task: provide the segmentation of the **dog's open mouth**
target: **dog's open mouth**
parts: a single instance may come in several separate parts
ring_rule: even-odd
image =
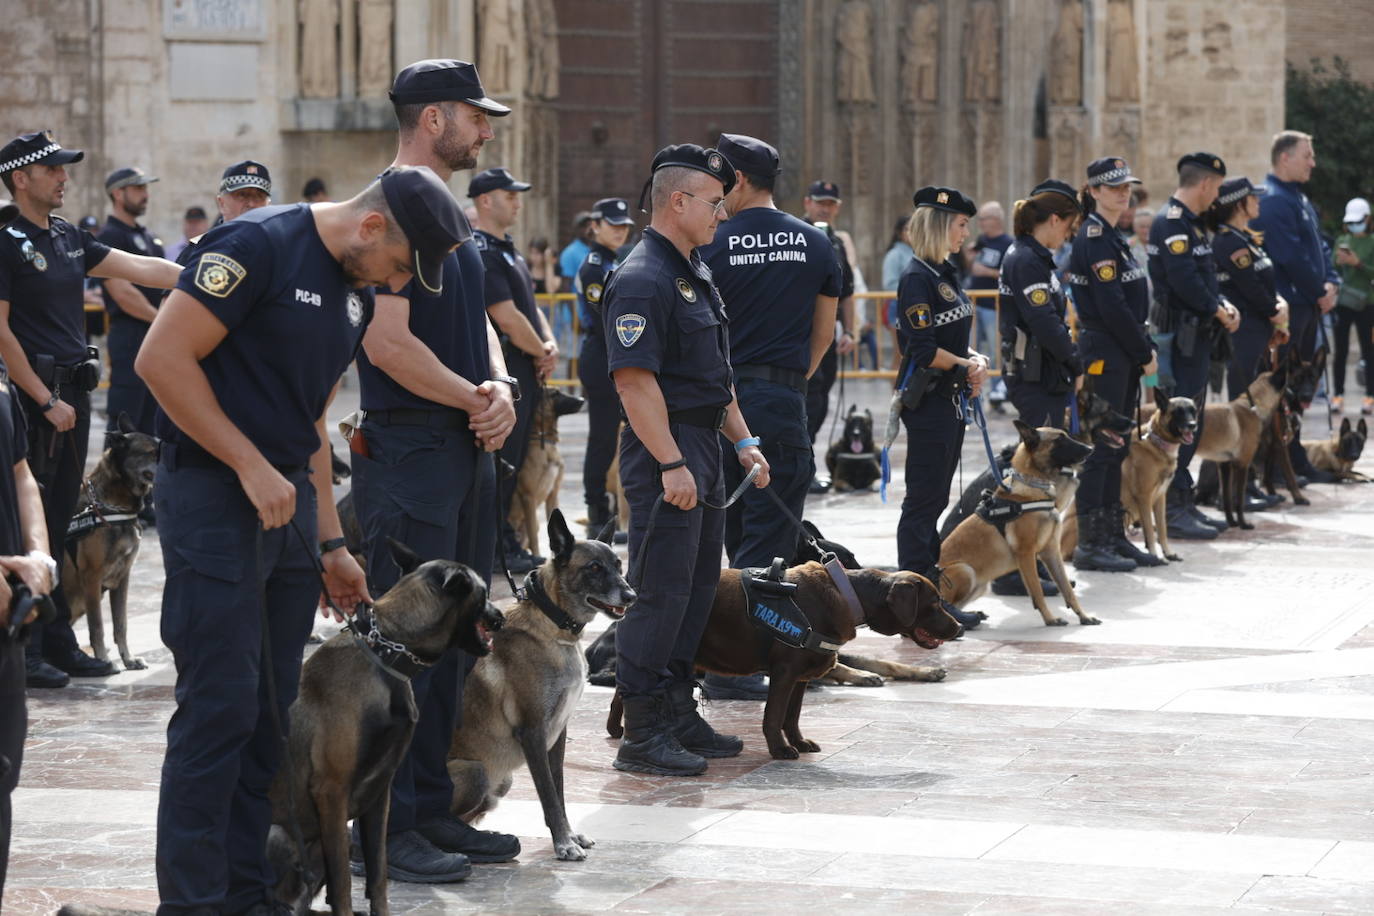
[[[850,438],[849,448],[851,453],[860,454],[865,451],[863,440],[859,437],[855,436]]]
[[[920,646],[925,649],[932,650],[940,647],[944,641],[923,628],[917,627],[912,635],[913,640]]]
[[[493,636],[493,630],[480,620],[476,624],[476,633],[479,641],[485,650],[490,651],[492,646]]]
[[[588,605],[606,613],[613,618],[622,618],[627,610],[624,606],[620,606],[608,604],[590,596],[586,596],[585,600]]]
[[[1120,448],[1124,446],[1125,442],[1121,436],[1112,430],[1103,428],[1098,431],[1107,444],[1113,448]]]
[[[1181,432],[1180,437],[1183,444],[1191,444],[1194,440],[1194,431],[1190,429],[1186,429]]]

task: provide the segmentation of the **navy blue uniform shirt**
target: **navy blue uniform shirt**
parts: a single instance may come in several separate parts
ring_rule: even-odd
[[[980,237],[974,247],[974,263],[999,271],[1006,254],[1015,239],[1010,235],[1005,233],[994,237]],[[993,290],[998,288],[998,278],[994,276],[978,276],[970,274],[968,288]],[[979,307],[992,307],[990,300],[982,299]]]
[[[320,237],[308,203],[258,208],[209,231],[200,242],[194,261],[181,274],[177,287],[206,307],[228,330],[228,334],[201,363],[221,409],[271,464],[304,467],[320,445],[315,424],[324,411],[332,389],[357,352],[374,304],[372,289],[354,289]],[[159,408],[157,423],[158,436],[175,443],[188,439]]]
[[[999,281],[1000,327],[1002,340],[1015,340],[1015,332],[1018,328],[1033,338],[1060,363],[1068,366],[1075,376],[1082,373],[1082,366],[1065,320],[1067,305],[1050,251],[1031,236],[1019,236],[1010,247],[1001,262]]]
[[[852,267],[849,262],[847,252],[842,241],[827,223],[823,230],[832,247],[839,262],[841,271],[840,291],[837,298],[843,299],[852,296],[854,292],[854,280]],[[815,225],[809,220],[803,220],[809,225]]]
[[[9,556],[25,555],[27,551],[24,546],[13,467],[27,456],[27,428],[24,413],[17,396],[17,388],[10,380],[6,364],[0,358],[0,468],[4,469],[0,476],[0,555]]]
[[[816,296],[840,297],[842,278],[838,254],[824,232],[791,215],[770,207],[753,207],[740,212],[718,226],[714,243],[699,250],[730,313],[730,341],[733,363],[740,365],[768,365],[805,374],[810,368],[810,340]]]
[[[110,214],[97,239],[110,247],[138,255],[162,258],[166,255],[162,243],[145,227],[140,225],[130,226]],[[107,311],[112,319],[124,317],[124,313],[102,284],[102,297]],[[140,286],[136,288],[152,306],[157,307],[161,302],[164,295],[164,290]]]
[[[10,302],[9,325],[31,363],[39,353],[54,356],[57,365],[70,366],[86,360],[86,335],[83,296],[85,276],[105,259],[110,249],[88,232],[54,215],[49,217],[50,227],[43,230],[20,215],[0,235],[0,299]]]
[[[1260,215],[1253,223],[1254,228],[1264,233],[1265,246],[1273,262],[1277,292],[1295,306],[1312,306],[1324,295],[1326,282],[1340,284],[1340,277],[1333,264],[1329,248],[1322,238],[1316,212],[1299,183],[1282,181],[1271,174],[1266,177],[1267,194],[1260,199]]]
[[[915,368],[929,368],[938,348],[962,358],[969,356],[968,344],[973,317],[973,304],[958,284],[958,269],[948,258],[935,267],[914,256],[901,276],[898,287],[897,324],[899,342],[904,356],[910,357]]]
[[[602,299],[609,276],[620,265],[615,251],[597,242],[591,242],[591,249],[578,270],[572,287],[577,297],[579,319],[584,333],[593,336],[600,336],[602,321]]]
[[[1273,264],[1265,250],[1248,231],[1240,231],[1228,225],[1222,225],[1210,242],[1220,290],[1243,315],[1268,320],[1277,313],[1277,299]]]
[[[604,328],[609,372],[633,366],[655,372],[668,411],[705,407],[726,407],[733,398],[726,316],[723,303],[706,267],[695,250],[688,260],[667,239],[651,228],[613,275],[603,295]]]
[[[1094,212],[1083,221],[1073,243],[1067,271],[1076,312],[1082,329],[1108,334],[1119,349],[1139,365],[1149,364],[1154,347],[1146,329],[1150,295],[1146,268],[1135,261],[1127,241],[1115,227],[1107,225],[1098,213]]]
[[[514,242],[509,235],[500,238],[479,229],[474,231],[473,237],[485,268],[484,306],[489,307],[506,300],[512,300],[517,308],[530,322],[536,333],[540,333],[541,326],[538,319],[533,280],[525,260],[515,249]]]
[[[435,354],[445,367],[475,385],[481,385],[491,375],[487,332],[488,322],[484,297],[484,266],[476,245],[464,243],[444,259],[442,273],[442,292],[434,296],[413,279],[396,294],[410,302],[408,326],[411,333]],[[360,406],[365,410],[416,409],[439,410],[454,409],[415,394],[373,365],[362,348],[357,359],[360,387]],[[377,289],[377,295],[391,294],[389,290]]]
[[[1155,295],[1174,315],[1191,314],[1204,319],[1213,318],[1220,303],[1220,293],[1210,246],[1197,216],[1172,196],[1153,220],[1147,247],[1150,278]]]

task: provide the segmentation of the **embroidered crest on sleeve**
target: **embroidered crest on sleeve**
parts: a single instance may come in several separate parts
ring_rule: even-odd
[[[603,289],[602,285],[598,283],[593,283],[588,285],[585,292],[585,297],[589,303],[597,303],[601,300]]]
[[[1231,259],[1238,269],[1246,269],[1250,267],[1253,262],[1253,258],[1247,249],[1239,249],[1232,253]]]
[[[644,316],[633,313],[626,313],[617,318],[615,327],[617,336],[623,346],[627,348],[633,346],[642,335],[647,326],[647,322]]]
[[[919,303],[909,307],[905,310],[905,314],[908,321],[912,328],[920,330],[930,327],[932,322],[930,306],[925,303]]]
[[[1116,278],[1117,274],[1116,261],[1109,259],[1096,262],[1092,266],[1093,273],[1101,282],[1111,282]]]
[[[1043,306],[1048,304],[1052,298],[1050,292],[1042,283],[1028,288],[1024,291],[1027,298],[1032,305],[1037,306]]]
[[[1165,241],[1166,246],[1170,253],[1177,255],[1185,254],[1189,249],[1189,242],[1187,234],[1180,234],[1168,237]]]
[[[207,252],[201,255],[194,278],[195,286],[207,294],[220,298],[225,298],[233,291],[246,275],[246,269],[233,258],[217,252]]]

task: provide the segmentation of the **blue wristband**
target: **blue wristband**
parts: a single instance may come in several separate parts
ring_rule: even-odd
[[[737,453],[748,447],[757,447],[762,443],[758,436],[752,436],[741,439],[735,443],[735,448]]]

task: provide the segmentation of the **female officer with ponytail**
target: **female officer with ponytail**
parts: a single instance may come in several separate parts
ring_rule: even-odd
[[[974,202],[956,189],[925,186],[914,195],[915,210],[906,230],[914,255],[899,281],[897,307],[898,339],[904,355],[898,378],[902,393],[901,420],[907,431],[906,490],[897,531],[899,567],[923,574],[939,586],[937,519],[948,503],[950,487],[960,456],[966,426],[958,405],[958,395],[966,386],[975,399],[987,377],[987,357],[968,349],[974,308],[959,286],[958,272],[949,255],[959,252],[968,235],[968,221],[977,212]],[[983,616],[945,607],[966,628],[975,628]]]
[[[1074,188],[1061,181],[1047,180],[1036,187],[1028,198],[1017,202],[1012,213],[1015,240],[1003,260],[999,281],[1001,335],[1004,372],[1008,375],[1008,393],[1022,420],[1032,426],[1065,426],[1066,409],[1083,369],[1066,321],[1066,302],[1054,265],[1052,253],[1072,238],[1082,213]]]
[[[1086,215],[1073,243],[1067,274],[1080,325],[1079,352],[1086,370],[1086,384],[1120,413],[1133,414],[1140,378],[1157,372],[1156,357],[1146,327],[1149,297],[1146,268],[1136,262],[1124,237],[1115,227],[1130,198],[1131,186],[1140,182],[1123,159],[1110,157],[1095,160],[1087,167],[1088,180],[1080,199]],[[1084,465],[1076,498],[1079,542],[1072,559],[1078,569],[1116,572],[1164,564],[1163,560],[1138,549],[1125,536],[1120,492],[1122,463],[1130,443],[1119,449],[1097,444]]]

